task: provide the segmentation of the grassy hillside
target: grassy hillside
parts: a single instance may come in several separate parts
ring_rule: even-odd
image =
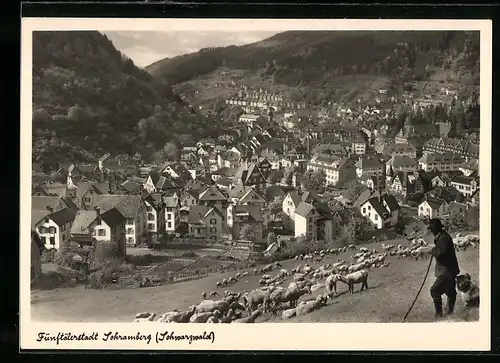
[[[161,148],[166,142],[183,134],[192,134],[203,133],[206,124],[201,116],[193,114],[166,82],[153,77],[148,73],[136,67],[132,61],[121,54],[106,36],[96,31],[70,31],[66,32],[35,32],[33,42],[33,156],[35,160],[50,167],[56,163],[60,157],[86,157],[79,150],[83,149],[99,154],[103,152],[124,153],[142,152],[145,146],[149,145],[151,150]]]
[[[250,268],[238,272],[249,271],[249,275],[230,287],[216,288],[216,282],[233,275],[237,272],[218,274],[197,280],[150,288],[118,290],[95,290],[82,288],[62,288],[54,290],[36,290],[31,292],[31,309],[32,319],[36,321],[85,322],[131,322],[136,313],[143,311],[154,312],[159,315],[176,308],[184,311],[192,304],[199,303],[201,292],[217,291],[222,296],[225,289],[236,292],[256,288],[261,275],[254,275]],[[327,306],[308,315],[293,318],[287,322],[400,322],[413,300],[421,284],[428,264],[428,260],[399,260],[395,257],[387,257],[392,264],[386,268],[371,268],[367,291],[359,292],[360,285],[355,286],[356,293],[352,295],[347,294],[347,286],[339,282],[337,289],[340,296],[328,301]],[[426,285],[407,320],[409,322],[427,322],[433,320],[433,307],[429,289],[434,280],[432,267]],[[477,284],[479,281],[479,249],[468,249],[457,254],[462,273],[469,273]],[[463,302],[458,300],[454,320],[478,321],[478,309],[466,313]],[[353,252],[347,252],[338,256],[327,256],[323,263],[334,263],[339,258],[349,261]],[[289,270],[299,264],[304,265],[303,261],[288,260],[281,262],[284,268]],[[267,315],[258,318],[257,322],[285,322],[279,318]],[[325,291],[321,289],[312,294],[303,296],[301,300],[312,298]],[[380,243],[366,245],[369,249],[380,248]],[[100,308],[95,310],[95,301],[100,301]],[[278,271],[273,271],[270,275],[275,276]],[[286,280],[283,285],[287,286],[290,281]],[[407,243],[403,240],[392,243]],[[312,267],[317,267],[317,263],[311,263]]]
[[[429,31],[412,32],[390,31],[377,32],[361,31],[290,31],[279,34],[257,43],[241,46],[234,46],[204,49],[199,52],[161,60],[147,67],[146,70],[153,75],[174,84],[185,82],[214,71],[221,67],[258,71],[263,75],[270,77],[274,83],[292,86],[325,85],[346,74],[354,75],[363,74],[399,78],[403,80],[424,80],[431,73],[447,68],[451,68],[479,75],[479,33],[448,31],[443,32]],[[458,54],[460,59],[456,61]]]

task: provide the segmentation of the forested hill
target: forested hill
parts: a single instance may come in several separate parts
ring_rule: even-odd
[[[432,68],[445,67],[460,68],[478,76],[479,72],[479,32],[438,31],[421,31],[417,32],[405,31],[290,31],[277,34],[267,39],[250,45],[202,49],[199,52],[161,60],[146,67],[147,72],[166,80],[172,84],[186,82],[200,75],[207,74],[222,66],[232,69],[262,70],[263,74],[272,76],[276,83],[292,86],[302,85],[325,84],[332,78],[347,74],[401,75],[411,80],[423,80]]]
[[[96,31],[70,31],[66,32],[34,32],[33,37],[33,157],[45,167],[55,165],[61,157],[74,158],[90,158],[80,150],[87,150],[96,155],[105,152],[119,153],[152,152],[161,148],[168,141],[202,133],[208,124],[179,98],[167,83],[136,67],[132,61],[120,53],[106,36]]]

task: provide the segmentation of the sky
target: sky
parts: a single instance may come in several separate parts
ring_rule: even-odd
[[[171,31],[167,32],[153,31],[102,31],[113,43],[118,50],[130,58],[138,67],[144,67],[161,59],[168,57],[173,57],[184,54],[196,52],[203,48],[234,45],[241,45],[253,43],[269,37],[277,33],[276,31],[221,31],[201,32]]]

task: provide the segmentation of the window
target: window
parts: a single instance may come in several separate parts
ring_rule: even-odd
[[[362,211],[364,215],[366,212],[366,208],[363,208]]]
[[[201,233],[201,229],[199,228],[197,228],[197,234],[200,234]]]
[[[210,232],[212,233],[216,233],[217,232],[217,228],[216,227],[212,227],[211,229],[210,227]]]
[[[49,233],[56,233],[56,228],[54,227],[49,227]]]
[[[149,223],[148,226],[149,231],[150,230],[154,230],[155,228],[155,224],[153,223]]]
[[[210,224],[216,224],[217,220],[216,222],[216,219],[210,219]]]
[[[46,228],[45,227],[41,227],[39,228],[40,234],[46,233]]]
[[[168,228],[171,228],[172,226],[172,222],[168,222],[167,225]]]
[[[96,234],[95,230],[94,228],[91,232],[91,236],[95,236]]]
[[[153,210],[152,206],[147,206],[146,209],[149,213],[150,212]]]
[[[61,231],[65,231],[65,225],[63,225],[65,224],[61,225]]]
[[[127,228],[127,232],[125,233],[129,234],[133,234],[134,233],[133,228]]]
[[[167,219],[172,219],[172,213],[167,213]]]
[[[101,225],[101,223],[102,223],[100,218],[97,218],[96,223],[97,225]]]
[[[106,236],[106,230],[104,229],[99,229],[98,232],[98,236]]]
[[[375,221],[378,221],[378,215],[376,214],[374,214],[374,217]]]
[[[55,237],[50,237],[50,245],[54,246],[55,244]]]
[[[127,240],[128,245],[129,244],[133,244],[134,242],[134,238],[133,237],[129,237]]]
[[[127,219],[127,220],[126,224],[133,225],[135,223],[134,219]]]
[[[46,237],[41,237],[41,240],[44,245],[46,244]]]
[[[148,220],[150,221],[154,221],[155,219],[155,215],[152,213],[148,213]]]
[[[424,210],[423,206],[420,206],[420,210],[423,211]]]
[[[66,235],[64,234],[62,234],[62,241],[66,241]]]
[[[368,210],[370,211],[371,210],[371,206],[369,204],[368,206]]]
[[[84,197],[83,200],[85,203],[90,203],[91,202],[91,198],[87,197]]]

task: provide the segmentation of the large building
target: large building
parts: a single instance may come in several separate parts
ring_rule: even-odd
[[[452,138],[443,137],[439,138],[433,138],[426,142],[423,146],[423,153],[450,153],[458,155],[463,157],[467,160],[471,158],[479,159],[479,145],[463,140]]]
[[[326,173],[326,179],[325,186],[336,186],[341,185],[348,181],[355,180],[356,178],[356,168],[352,162],[348,159],[334,156],[328,157],[323,155],[312,157],[307,166],[307,170],[314,170],[312,171],[322,170]]]

